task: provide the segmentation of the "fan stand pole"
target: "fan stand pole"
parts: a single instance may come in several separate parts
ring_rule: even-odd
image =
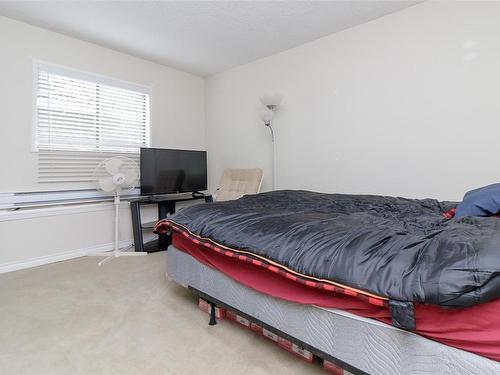
[[[109,252],[91,253],[86,255],[91,256],[105,256],[107,257],[98,263],[99,267],[115,258],[123,256],[140,256],[147,255],[147,252],[135,252],[137,251],[129,252],[125,251],[125,249],[120,250],[119,245],[119,214],[120,196],[118,192],[115,192],[114,198],[115,216],[114,249],[111,253]]]

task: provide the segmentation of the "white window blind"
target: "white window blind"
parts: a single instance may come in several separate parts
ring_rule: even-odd
[[[35,77],[34,146],[39,153],[39,182],[91,181],[93,170],[98,163],[108,157],[123,153],[137,160],[140,147],[150,147],[150,88],[101,76],[43,63],[35,62]]]

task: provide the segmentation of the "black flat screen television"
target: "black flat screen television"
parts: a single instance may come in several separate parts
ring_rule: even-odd
[[[201,191],[207,189],[207,155],[206,151],[197,151],[151,148],[141,148],[140,155],[141,195],[150,195],[176,193]]]

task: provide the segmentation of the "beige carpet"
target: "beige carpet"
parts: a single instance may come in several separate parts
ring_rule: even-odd
[[[196,298],[189,291],[164,278],[165,253],[156,253],[144,257],[116,259],[100,268],[96,265],[98,258],[82,258],[16,272],[0,275],[0,375],[45,374],[288,374],[328,374],[317,365],[308,364],[277,347],[270,341],[227,321],[212,327],[207,326],[208,316],[196,308]]]

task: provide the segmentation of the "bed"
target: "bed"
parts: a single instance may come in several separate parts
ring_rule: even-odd
[[[243,198],[233,202],[217,203],[184,209],[168,220],[158,223],[156,231],[173,230],[173,246],[168,252],[168,274],[176,281],[213,300],[235,309],[291,337],[322,357],[333,361],[353,373],[391,374],[428,372],[439,373],[500,373],[500,320],[496,313],[500,306],[498,280],[500,261],[498,254],[499,219],[487,218],[467,218],[450,221],[443,216],[455,203],[387,197],[326,194],[298,191],[278,191]]]

